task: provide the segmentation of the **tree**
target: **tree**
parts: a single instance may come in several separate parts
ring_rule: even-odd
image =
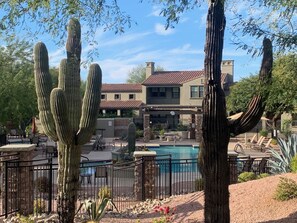
[[[116,0],[109,0],[111,1],[102,0],[82,1],[84,0],[71,1],[67,0],[55,1],[42,1],[38,0],[24,1],[11,1],[1,1],[0,4],[1,11],[0,22],[0,33],[3,38],[14,38],[16,31],[16,27],[19,30],[27,31],[31,38],[37,34],[44,33],[50,33],[54,38],[57,37],[59,43],[63,43],[64,32],[66,25],[70,18],[74,17],[78,18],[85,23],[86,30],[86,38],[96,44],[95,38],[95,33],[98,28],[102,28],[105,30],[112,30],[116,33],[123,33],[125,26],[130,27],[132,22],[130,16],[121,11]],[[34,24],[39,28],[33,29],[31,24]]]
[[[204,68],[205,72],[203,108],[202,131],[202,141],[200,145],[199,162],[204,181],[205,206],[204,210],[205,222],[215,223],[216,222],[230,222],[229,195],[228,187],[230,182],[228,157],[227,152],[230,135],[237,135],[246,132],[255,126],[262,116],[265,106],[265,101],[269,93],[262,89],[254,96],[249,104],[247,111],[242,114],[238,119],[234,120],[228,121],[226,115],[226,107],[224,91],[221,86],[221,66],[225,25],[226,22],[224,12],[224,1],[210,0],[207,18],[205,54]],[[271,75],[273,59],[272,56],[272,45],[270,40],[265,38],[263,42],[263,58],[259,78],[261,85],[269,85]]]
[[[126,82],[129,83],[142,83],[146,78],[146,67],[142,65],[138,65],[138,66],[134,68],[128,73],[128,77]],[[157,66],[156,69],[156,71],[164,71],[164,68]]]
[[[254,47],[251,42],[245,42],[248,38],[243,39],[242,35],[252,36],[258,41],[259,38],[267,37],[274,41],[274,47],[280,51],[285,51],[289,50],[294,52],[297,45],[297,33],[296,29],[297,25],[297,18],[296,16],[297,4],[296,0],[287,1],[271,0],[266,0],[262,1],[258,0],[245,1],[227,0],[226,3],[226,11],[231,11],[233,16],[230,20],[233,24],[230,23],[230,28],[233,32],[234,39],[233,42],[249,52],[257,55],[260,51],[259,46]],[[163,5],[161,13],[166,19],[166,28],[170,27],[174,27],[174,24],[178,23],[182,15],[185,11],[192,10],[201,5],[205,1],[201,0],[192,0],[182,1],[170,0],[166,1],[154,0],[155,3]],[[219,1],[212,1],[208,0],[208,3]]]
[[[0,50],[0,122],[6,125],[9,121],[14,127],[20,127],[24,130],[26,125],[31,118],[37,114],[37,106],[34,82],[33,69],[33,63],[31,59],[32,51],[31,45],[24,41],[15,40],[14,42],[9,42],[6,47],[1,47]]]
[[[266,104],[265,112],[266,117],[273,120],[274,126],[276,122],[280,117],[283,112],[293,112],[297,104],[296,100],[297,88],[297,72],[295,68],[297,65],[297,54],[289,54],[287,55],[279,55],[275,60],[272,73],[272,84],[266,89],[270,91]],[[229,112],[233,113],[237,113],[246,110],[249,101],[252,97],[254,93],[256,88],[259,88],[257,78],[258,80],[258,75],[254,75],[247,78],[241,80],[233,86],[231,87],[230,94],[227,98],[227,107]]]

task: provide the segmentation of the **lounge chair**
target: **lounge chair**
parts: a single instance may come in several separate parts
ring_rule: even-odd
[[[263,143],[265,139],[265,137],[264,136],[260,136],[260,137],[256,143],[251,143],[247,146],[251,149],[256,148],[261,146]]]
[[[272,138],[270,138],[265,145],[264,143],[263,145],[263,141],[262,144],[253,146],[252,149],[260,150],[262,152],[266,150],[271,148],[270,145],[272,141]]]
[[[97,135],[94,143],[93,148],[95,150],[104,150],[105,146],[105,141],[103,137],[101,136],[103,135]]]

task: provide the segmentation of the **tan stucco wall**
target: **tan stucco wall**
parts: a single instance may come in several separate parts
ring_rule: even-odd
[[[114,97],[115,94],[120,94],[120,100],[123,101],[129,100],[129,94],[133,94],[135,95],[135,99],[131,99],[134,100],[142,100],[142,93],[140,92],[134,93],[136,92],[121,92],[123,93],[115,92],[110,92],[106,93],[102,92],[102,94],[106,94],[106,100],[109,101],[113,101],[115,100]]]
[[[191,105],[195,105],[202,106],[202,98],[190,98],[190,87],[193,86],[197,85],[199,86],[203,86],[204,77],[202,77],[188,82],[183,84],[183,85],[180,89],[180,105],[185,105],[183,106]]]

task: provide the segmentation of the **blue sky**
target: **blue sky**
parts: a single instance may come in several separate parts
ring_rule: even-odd
[[[141,3],[137,0],[129,0],[130,5],[124,0],[118,0],[121,6],[132,18],[137,24],[126,30],[125,34],[115,35],[112,31],[104,32],[99,28],[96,33],[96,38],[99,55],[94,58],[94,62],[98,63],[101,67],[103,74],[103,83],[125,83],[129,72],[133,68],[141,64],[145,65],[145,62],[154,61],[156,66],[160,66],[167,70],[202,70],[204,58],[205,30],[206,22],[207,4],[201,7],[182,15],[180,22],[172,29],[165,30],[164,26],[165,22],[165,18],[159,16],[160,8],[151,4]],[[232,15],[227,14],[227,25],[224,44],[223,59],[230,59],[234,60],[235,67],[235,73],[234,80],[237,81],[259,71],[261,58],[258,57],[254,58],[243,50],[239,49],[231,43],[231,36],[228,24],[228,17]],[[51,66],[58,66],[60,60],[66,56],[64,47],[59,48],[52,43],[49,38],[43,36],[38,39],[44,42],[48,48]],[[86,60],[87,56],[87,50],[93,47],[83,42],[82,60]],[[87,73],[87,69],[82,68],[82,73],[81,78],[85,80]]]

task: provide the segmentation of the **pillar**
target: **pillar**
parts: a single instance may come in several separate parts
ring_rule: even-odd
[[[140,201],[148,199],[155,199],[156,197],[156,187],[155,183],[156,169],[157,167],[155,162],[156,152],[154,151],[136,151],[135,150],[134,155],[135,160],[138,165],[135,166],[135,173],[134,192],[136,200]]]
[[[18,153],[19,157],[18,163],[21,168],[8,168],[8,179],[7,177],[8,184],[7,191],[5,190],[6,186],[5,183],[1,186],[2,196],[1,194],[2,202],[2,207],[4,211],[6,207],[6,204],[8,208],[13,207],[18,207],[18,212],[22,215],[26,215],[33,214],[33,196],[34,192],[33,181],[33,172],[29,169],[32,165],[33,155],[35,144],[9,144],[4,146],[0,147],[0,151],[4,155],[12,155]],[[5,167],[6,166],[2,166],[3,182],[6,182]],[[5,203],[6,193],[8,198],[7,203]],[[4,164],[6,162],[1,162]]]
[[[196,129],[195,136],[196,142],[201,142],[202,140],[202,114],[196,114],[195,117],[196,125],[195,123]]]
[[[150,115],[148,114],[144,114],[143,117],[143,130],[144,128],[143,137],[143,141],[145,142],[149,142],[150,140]]]
[[[117,116],[120,117],[121,115],[121,110],[119,108],[117,111]]]

